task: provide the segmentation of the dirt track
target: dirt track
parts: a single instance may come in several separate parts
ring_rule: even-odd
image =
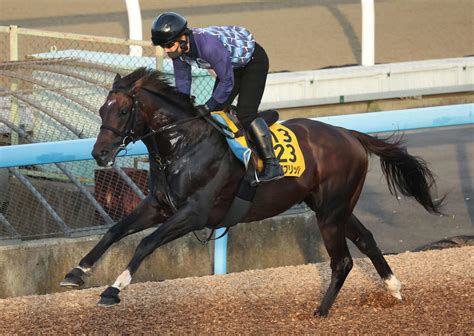
[[[422,334],[474,334],[474,322],[472,318],[474,279],[474,247],[463,247],[430,252],[406,253],[387,257],[390,265],[403,284],[402,293],[404,301],[400,303],[386,292],[368,259],[355,259],[355,265],[328,318],[323,319],[312,316],[313,310],[329,280],[329,265],[325,263],[229,274],[224,276],[210,276],[132,285],[122,293],[122,304],[109,308],[96,307],[97,299],[104,287],[42,296],[34,296],[0,300],[0,334],[172,334],[207,334],[212,333],[237,334],[291,334],[312,333]]]
[[[270,58],[270,71],[318,69],[322,67],[361,63],[361,11],[360,0],[182,0],[140,0],[143,23],[143,39],[149,39],[151,21],[163,11],[176,11],[188,17],[190,26],[197,27],[213,25],[241,25],[250,29],[260,44],[264,46]],[[375,0],[375,63],[398,62],[468,56],[474,54],[474,0]],[[69,1],[64,7],[64,0],[0,0],[0,25],[16,24],[22,27],[64,32],[121,37],[128,37],[128,22],[125,1],[109,0],[81,0]]]

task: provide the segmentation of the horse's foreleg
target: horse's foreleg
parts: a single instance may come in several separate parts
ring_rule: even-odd
[[[329,286],[318,309],[313,313],[316,315],[323,316],[327,316],[330,308],[335,300],[347,276],[352,268],[353,264],[345,238],[344,227],[344,220],[339,217],[337,219],[333,216],[330,218],[322,218],[322,216],[318,216],[318,223],[325,246],[331,261],[330,263],[332,272]]]
[[[370,258],[370,259],[378,273],[385,283],[391,295],[401,300],[402,298],[400,293],[401,283],[393,273],[390,267],[382,254],[375,241],[371,232],[365,228],[355,215],[351,215],[346,225],[346,236],[357,246],[360,251]]]
[[[120,302],[119,292],[129,285],[134,274],[144,259],[153,252],[157,248],[186,234],[204,227],[203,216],[199,216],[200,213],[189,207],[182,209],[165,222],[151,234],[143,239],[137,247],[135,252],[130,262],[124,272],[118,277],[113,285],[109,287],[101,294],[101,298],[98,304],[102,306],[109,306]]]
[[[80,261],[79,265],[71,270],[60,284],[62,287],[77,287],[84,284],[84,277],[91,269],[94,265],[112,244],[118,241],[126,236],[140,231],[150,227],[153,225],[163,221],[157,213],[153,199],[151,197],[145,199],[133,212],[110,228],[104,235],[94,248]]]

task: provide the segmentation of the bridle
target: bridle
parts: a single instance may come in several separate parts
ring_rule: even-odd
[[[148,132],[141,136],[137,137],[135,135],[135,130],[137,122],[137,117],[139,102],[137,98],[137,93],[135,90],[113,89],[108,93],[120,93],[125,95],[132,99],[132,105],[131,109],[128,113],[128,119],[123,131],[109,125],[102,124],[99,129],[105,129],[110,131],[123,139],[119,149],[123,151],[130,142],[134,143],[138,141],[143,140],[153,135],[167,131],[181,124],[192,121],[202,117],[199,115],[184,119],[182,119],[161,127],[157,129],[149,128]],[[166,100],[168,100],[167,96],[162,95],[157,92],[142,87],[142,89],[152,93]],[[153,112],[159,111],[157,110]]]
[[[134,130],[136,122],[136,108],[138,101],[135,93],[131,94],[126,90],[113,89],[108,93],[121,93],[126,95],[132,99],[132,107],[128,114],[128,118],[127,122],[123,131],[109,125],[103,124],[100,127],[100,129],[105,129],[110,131],[116,135],[122,138],[122,144],[119,146],[120,150],[125,149],[126,145],[134,139]]]

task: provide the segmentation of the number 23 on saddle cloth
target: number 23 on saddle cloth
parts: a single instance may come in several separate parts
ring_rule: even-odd
[[[305,170],[305,161],[297,139],[295,135],[290,129],[279,123],[274,123],[270,128],[275,154],[283,169],[285,176],[292,177],[300,177]],[[227,138],[228,143],[235,156],[244,164],[247,169],[252,152],[247,143],[245,136],[243,135],[235,138]],[[219,122],[228,126],[234,134],[238,132],[238,128],[225,112],[217,111],[219,112],[212,112],[212,117]],[[260,171],[263,167],[263,163],[261,159],[258,159],[257,170]]]

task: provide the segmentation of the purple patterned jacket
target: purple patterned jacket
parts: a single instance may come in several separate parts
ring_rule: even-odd
[[[176,59],[173,60],[175,83],[178,91],[189,95],[191,91],[191,84],[192,80],[191,71],[191,64],[206,69],[213,69],[218,77],[219,82],[211,97],[206,104],[212,110],[227,100],[232,90],[234,83],[233,69],[243,67],[251,60],[255,47],[255,41],[251,33],[246,29],[242,27],[232,26],[214,26],[206,28],[195,28],[191,29],[190,40],[190,51]]]

